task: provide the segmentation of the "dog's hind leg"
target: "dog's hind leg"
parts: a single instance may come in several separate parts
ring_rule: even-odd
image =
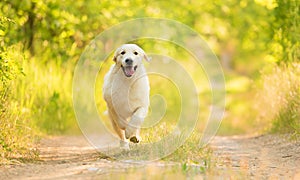
[[[120,148],[122,149],[129,150],[129,143],[127,139],[125,137],[125,131],[121,129],[118,125],[116,121],[117,120],[117,116],[114,111],[109,111],[110,119],[113,127],[118,136],[119,136],[120,140]]]
[[[145,116],[146,118],[147,110],[145,108],[141,107],[134,112],[134,113],[125,130],[125,137],[131,141],[131,142],[135,143],[139,143],[141,141],[140,132],[140,128],[142,123],[143,123]]]

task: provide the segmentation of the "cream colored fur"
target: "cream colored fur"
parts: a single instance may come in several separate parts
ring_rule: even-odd
[[[148,78],[142,62],[143,58],[149,61],[149,59],[143,50],[138,46],[134,44],[124,44],[115,51],[114,58],[115,64],[110,68],[109,72],[105,75],[103,89],[103,96],[107,104],[109,116],[115,131],[120,138],[120,144],[121,148],[127,149],[129,148],[128,139],[136,144],[141,141],[140,134],[139,135],[141,125],[148,112],[149,100],[149,92],[150,90]],[[137,67],[134,73],[131,77],[127,77],[125,71],[123,68],[127,66],[126,59],[132,59],[132,67]],[[129,74],[133,74],[133,70],[127,72],[131,72]]]

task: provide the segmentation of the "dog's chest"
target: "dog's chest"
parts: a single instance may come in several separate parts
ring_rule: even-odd
[[[144,78],[140,78],[134,81],[130,81],[115,79],[111,85],[110,90],[110,95],[109,99],[111,107],[113,107],[116,112],[123,117],[126,118],[130,117],[137,108],[142,107],[146,107],[147,109],[149,102],[149,86],[148,79],[149,78],[145,77]]]

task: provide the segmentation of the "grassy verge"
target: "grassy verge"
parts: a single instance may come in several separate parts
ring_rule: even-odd
[[[71,92],[72,74],[73,66],[69,65],[61,65],[55,62],[46,64],[39,63],[39,59],[34,57],[26,58],[19,45],[15,45],[7,48],[1,53],[0,70],[1,77],[0,86],[0,146],[1,164],[10,163],[9,159],[28,159],[36,157],[37,152],[34,148],[35,141],[44,134],[58,134],[79,132],[73,111],[72,105]]]
[[[262,90],[258,94],[258,99],[261,101],[258,101],[257,107],[259,114],[259,120],[263,123],[270,124],[267,127],[268,130],[273,133],[290,133],[294,135],[299,137],[300,133],[300,68],[300,63],[291,63],[277,66],[269,73],[265,73],[262,78]]]
[[[124,151],[116,149],[109,152],[111,157],[119,160],[123,160],[133,162],[139,163],[150,160],[161,160],[165,167],[161,172],[168,171],[166,174],[170,171],[174,173],[174,171],[183,176],[195,176],[207,174],[211,171],[214,166],[214,161],[213,163],[211,159],[212,155],[212,151],[209,146],[201,147],[200,148],[199,144],[201,136],[198,132],[193,132],[191,136],[186,139],[186,141],[173,152],[168,155],[164,157],[165,153],[169,152],[169,148],[172,149],[172,147],[182,143],[183,141],[179,137],[167,138],[167,140],[161,140],[159,145],[154,142],[145,141],[138,145],[131,144],[131,151]],[[159,133],[155,136],[158,137]]]
[[[1,76],[0,85],[0,123],[1,121],[0,130],[0,156],[1,154],[0,164],[11,163],[7,159],[14,158],[26,158],[30,158],[34,157],[36,152],[33,147],[35,130],[34,129],[30,119],[30,114],[24,107],[21,100],[17,97],[15,92],[17,92],[19,87],[17,84],[18,79],[23,77],[22,63],[24,60],[24,55],[21,53],[19,45],[15,45],[4,49],[0,54],[0,78]]]

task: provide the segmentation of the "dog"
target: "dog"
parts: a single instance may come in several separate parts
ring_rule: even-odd
[[[103,97],[106,102],[110,119],[113,127],[120,139],[120,147],[123,149],[129,149],[129,142],[138,143],[141,141],[140,132],[140,127],[148,113],[150,88],[148,79],[145,68],[142,61],[144,59],[149,62],[150,58],[146,54],[142,48],[135,44],[124,44],[116,50],[113,57],[114,65],[113,64],[104,78],[103,91]]]

